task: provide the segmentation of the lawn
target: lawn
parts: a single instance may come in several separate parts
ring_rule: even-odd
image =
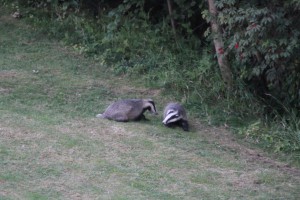
[[[164,127],[161,122],[162,107],[171,97],[163,97],[160,90],[141,87],[126,77],[114,77],[108,67],[91,58],[87,58],[61,43],[38,33],[21,19],[15,19],[1,12],[0,17],[0,163],[0,199],[121,199],[264,199],[300,199],[300,170],[279,161],[272,156],[235,138],[225,127],[214,127],[205,125],[198,119],[190,118],[191,132],[185,132],[177,128],[173,129]],[[154,98],[160,115],[156,116],[145,114],[149,121],[122,123],[95,118],[96,114],[101,113],[112,102],[121,98]]]

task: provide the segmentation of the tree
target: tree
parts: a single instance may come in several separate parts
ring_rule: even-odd
[[[223,40],[222,37],[222,32],[217,19],[217,8],[216,8],[214,0],[208,0],[209,11],[210,15],[210,20],[211,28],[213,35],[213,40],[217,57],[218,62],[222,77],[228,89],[231,89],[233,84],[232,74],[227,57],[227,54],[225,53]]]
[[[277,0],[271,1],[263,0],[259,1],[255,0],[215,0],[214,4],[218,10],[217,22],[222,26],[224,43],[225,47],[227,47],[225,52],[230,56],[231,68],[234,72],[235,78],[245,82],[249,89],[264,99],[268,106],[270,106],[271,110],[276,109],[285,112],[285,107],[290,106],[296,110],[299,114],[300,102],[300,95],[299,91],[300,83],[299,79],[300,75],[300,64],[299,60],[300,42],[300,24],[299,20],[300,14],[300,2],[295,0],[281,1]]]
[[[175,38],[176,37],[176,33],[175,22],[173,15],[173,11],[172,4],[171,0],[167,0],[168,9],[171,21],[172,28],[174,33]]]

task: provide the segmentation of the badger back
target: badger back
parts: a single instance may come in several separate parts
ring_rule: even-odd
[[[123,119],[126,121],[134,119],[134,117],[140,114],[142,109],[142,102],[134,99],[127,99],[123,100],[120,100],[111,104],[105,111],[103,114],[104,117],[110,119],[114,120]]]
[[[148,99],[123,99],[125,100],[120,100],[111,104],[105,111],[102,115],[96,115],[105,118],[117,121],[124,121],[136,120],[145,119],[144,115],[142,114],[147,110],[148,110],[153,113],[156,113],[156,110],[155,105],[153,101]]]

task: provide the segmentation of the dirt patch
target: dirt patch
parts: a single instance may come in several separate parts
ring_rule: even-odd
[[[0,78],[14,78],[18,76],[18,72],[14,71],[7,71],[3,70],[5,71],[0,71]]]
[[[281,171],[286,173],[291,174],[294,176],[297,176],[300,180],[300,170],[285,163],[280,162],[272,159],[264,155],[263,153],[256,150],[245,148],[244,147],[244,151],[242,151],[243,156],[247,156],[247,161],[255,163],[260,163],[265,164],[272,168],[275,168]]]
[[[9,89],[0,87],[0,94],[3,95],[8,94],[13,90]]]
[[[113,86],[108,88],[115,93],[117,95],[124,95],[124,94],[138,98],[138,97],[143,98],[153,98],[157,97],[161,94],[161,90],[158,89],[140,88],[129,86],[125,84],[120,84],[119,87],[117,87]]]
[[[196,122],[195,121],[196,125],[195,129],[204,130],[199,133],[201,134],[208,140],[212,142],[216,142],[220,145],[232,151],[236,152],[249,163],[267,165],[267,166],[297,177],[298,177],[300,181],[300,169],[293,167],[288,164],[277,161],[265,155],[265,154],[262,150],[256,149],[251,149],[251,148],[244,145],[240,144],[231,132],[225,127],[206,127]]]
[[[120,89],[119,87],[117,91],[116,89],[118,88],[113,88],[116,94],[132,94],[138,96],[144,96],[148,98],[149,97],[155,97],[160,95],[161,94],[161,90],[157,89],[151,89],[141,88],[131,87],[127,85],[122,85]]]
[[[13,15],[2,15],[4,16],[0,16],[0,20],[3,21],[8,22],[6,23],[12,22],[10,23],[15,23],[12,21],[16,21],[17,19],[13,17],[11,16]]]

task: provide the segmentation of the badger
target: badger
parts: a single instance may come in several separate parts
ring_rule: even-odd
[[[99,114],[95,116],[99,118],[104,118],[112,120],[119,122],[138,121],[144,119],[146,120],[144,113],[147,110],[154,114],[158,114],[157,113],[154,101],[151,99],[123,99],[125,100],[120,100],[109,105],[103,114]]]
[[[164,118],[162,122],[165,125],[169,127],[176,125],[182,127],[184,131],[189,131],[189,124],[188,124],[186,112],[182,105],[181,105],[178,103],[170,103],[165,107],[163,116]]]

